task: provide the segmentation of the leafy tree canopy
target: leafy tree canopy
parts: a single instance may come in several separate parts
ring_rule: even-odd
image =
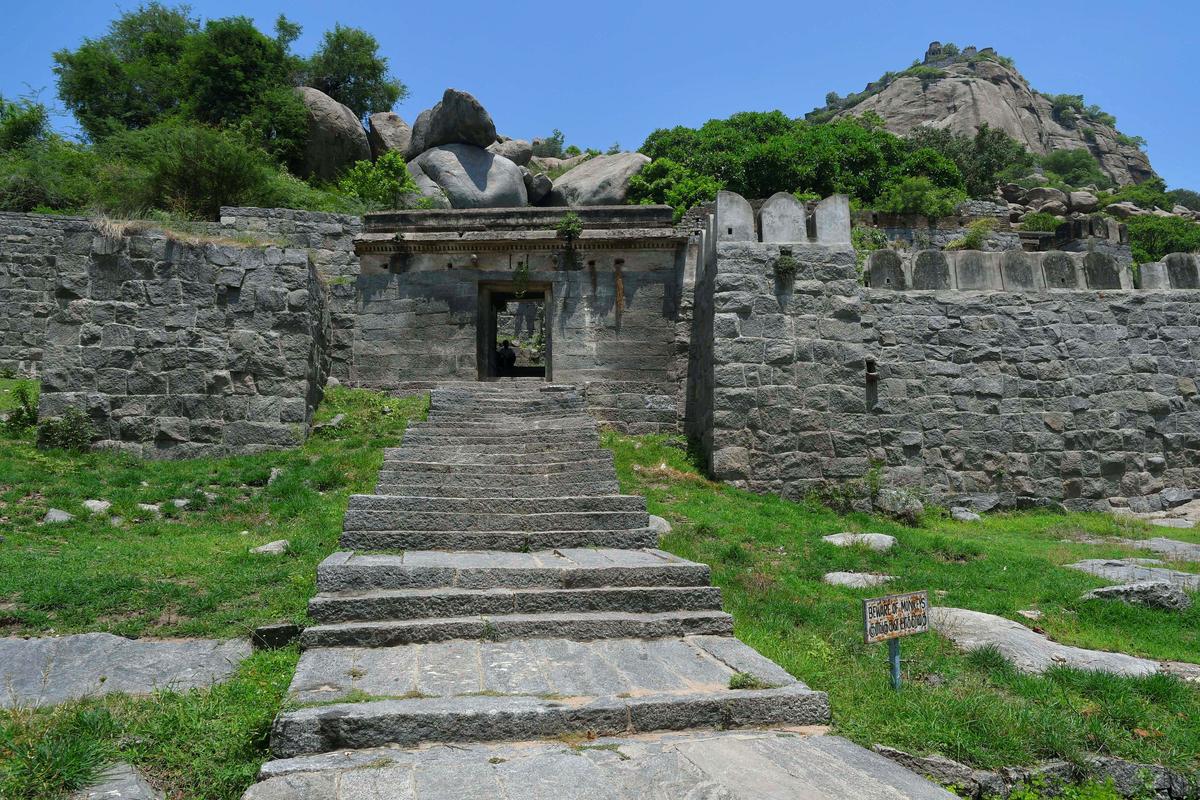
[[[387,59],[378,54],[378,41],[370,33],[356,28],[344,27],[339,24],[331,31],[326,32],[321,46],[306,65],[307,83],[348,106],[361,118],[375,112],[388,111],[408,95],[407,86],[389,74]]]

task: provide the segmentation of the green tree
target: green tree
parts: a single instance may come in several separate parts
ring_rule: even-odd
[[[34,140],[43,138],[48,132],[48,113],[44,105],[27,98],[16,101],[7,101],[0,95],[0,152],[11,150]]]
[[[97,39],[86,39],[76,50],[62,49],[53,54],[60,98],[74,114],[89,137],[99,139],[118,130],[145,127],[179,110],[184,93],[180,62],[188,43],[200,28],[187,6],[169,7],[155,1],[123,14],[111,23],[107,34]]]
[[[1183,206],[1193,211],[1200,211],[1200,193],[1186,189],[1176,189],[1165,193],[1167,198],[1173,203]]]
[[[539,139],[533,145],[533,156],[542,157],[558,158],[562,157],[565,141],[565,137],[562,131],[556,128],[552,132],[550,136]]]
[[[932,218],[952,215],[959,204],[967,199],[966,194],[957,189],[937,187],[929,178],[921,176],[902,178],[887,185],[874,205],[877,210],[898,214],[917,214]]]
[[[306,68],[308,85],[318,89],[349,107],[362,119],[373,112],[388,111],[408,95],[408,87],[388,73],[388,60],[378,53],[379,44],[374,36],[361,29],[336,25],[334,29],[326,32],[321,46],[308,61]]]
[[[292,65],[286,49],[277,41],[260,32],[249,17],[232,17],[208,21],[202,32],[190,39],[184,53],[181,67],[183,72],[187,99],[185,109],[188,116],[198,121],[210,123],[235,123],[250,114],[268,92],[290,83]]]
[[[1200,224],[1176,217],[1162,217],[1147,215],[1132,217],[1125,221],[1129,235],[1133,258],[1136,263],[1149,263],[1159,261],[1168,254],[1182,252],[1186,253],[1200,251]]]
[[[403,157],[398,153],[389,151],[374,162],[367,160],[355,162],[347,171],[338,183],[338,187],[341,192],[359,201],[369,208],[399,208],[408,206],[419,195],[419,190],[407,168]]]
[[[1038,160],[1050,178],[1058,178],[1062,183],[1072,187],[1091,185],[1106,187],[1111,185],[1111,180],[1102,172],[1096,159],[1088,149],[1057,149]]]
[[[720,182],[710,177],[700,175],[666,158],[652,162],[631,178],[629,188],[629,202],[646,205],[663,204],[673,206],[676,222],[690,209],[696,205],[714,200],[718,191],[723,188]]]
[[[936,151],[955,163],[964,181],[964,188],[971,197],[987,198],[992,196],[1003,172],[1007,170],[1017,172],[1027,169],[1035,163],[1032,155],[1021,145],[1001,130],[992,128],[984,122],[977,130],[974,136],[957,135],[947,130],[922,127],[912,132],[907,140],[913,149],[929,148]]]

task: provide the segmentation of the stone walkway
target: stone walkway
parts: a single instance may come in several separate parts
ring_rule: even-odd
[[[160,689],[183,690],[211,685],[227,678],[250,653],[250,644],[245,640],[132,640],[105,633],[90,633],[60,637],[0,639],[0,707],[51,705],[79,698],[113,693],[148,694]]]
[[[574,389],[551,386],[511,388],[480,387],[433,390],[429,420],[410,426],[402,447],[387,451],[376,495],[351,497],[339,551],[321,563],[301,658],[290,692],[290,704],[273,725],[270,761],[245,798],[602,798],[649,797],[744,798],[950,798],[949,794],[861,748],[805,727],[829,722],[829,701],[736,639],[706,567],[660,551],[642,497],[620,496],[611,454],[599,447],[597,430]]]

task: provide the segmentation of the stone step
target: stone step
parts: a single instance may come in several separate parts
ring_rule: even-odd
[[[558,415],[550,419],[543,421],[524,420],[523,424],[514,429],[505,428],[503,422],[463,420],[443,423],[429,420],[415,421],[408,426],[407,430],[424,432],[501,433],[508,433],[515,436],[560,432],[597,432],[599,427],[595,419],[589,416],[567,415]]]
[[[594,448],[599,440],[597,433],[577,433],[573,432],[532,434],[524,437],[515,437],[499,432],[480,435],[465,433],[449,435],[417,433],[405,433],[403,441],[404,446],[479,446],[502,447],[523,444],[539,448],[585,447]]]
[[[590,480],[582,483],[567,481],[534,484],[524,483],[498,486],[496,479],[488,477],[480,481],[483,485],[467,485],[460,481],[449,480],[443,483],[427,483],[411,481],[402,481],[377,484],[375,492],[379,495],[411,495],[428,497],[472,498],[491,497],[501,490],[513,498],[553,497],[565,494],[575,496],[601,496],[618,494],[619,486],[616,480]]]
[[[454,587],[467,589],[518,588],[581,588],[647,586],[707,586],[710,579],[710,568],[655,549],[634,550],[577,548],[530,552],[472,551],[407,551],[401,554],[369,554],[344,551],[332,554],[318,565],[317,586],[321,592],[385,590],[392,589]]]
[[[468,444],[447,440],[436,441],[428,440],[413,442],[406,440],[403,447],[389,448],[384,451],[385,459],[398,457],[402,454],[417,450],[433,452],[473,453],[484,455],[497,454],[534,454],[550,452],[568,452],[582,449],[597,450],[597,439],[593,437],[581,437],[577,441],[561,442],[517,443],[510,442],[493,444]]]
[[[461,420],[468,423],[473,422],[497,424],[508,422],[519,424],[541,421],[563,424],[567,421],[587,422],[592,420],[582,408],[518,408],[455,407],[450,409],[442,408],[433,408],[426,414],[426,419],[431,422],[442,420]]]
[[[541,475],[557,473],[595,473],[607,476],[612,474],[614,468],[611,453],[607,453],[606,457],[580,461],[503,465],[503,471],[497,465],[484,463],[444,463],[429,461],[394,461],[385,463],[380,475],[388,475],[394,473],[414,473],[433,474],[442,473],[465,474],[483,474],[501,478],[518,475]]]
[[[646,512],[646,500],[637,495],[580,496],[561,496],[538,498],[512,498],[497,496],[481,498],[444,498],[415,495],[376,495],[354,494],[349,497],[348,509],[357,511],[400,512],[406,511],[465,514],[494,514],[498,511],[508,515],[601,512]]]
[[[628,698],[600,698],[584,705],[567,705],[555,699],[531,697],[469,697],[393,700],[338,704],[283,712],[277,717],[271,733],[271,752],[281,758],[339,750],[378,747],[385,745],[411,746],[439,742],[511,741],[579,735],[596,736],[682,730],[703,727],[727,729],[784,725],[819,725],[830,720],[828,697],[805,687],[791,686],[777,689],[729,691],[715,698],[709,693],[647,695]]]
[[[309,616],[319,623],[382,620],[400,620],[487,615],[597,612],[654,613],[677,611],[715,611],[721,609],[721,591],[715,587],[641,587],[554,588],[513,588],[471,589],[458,588],[404,589],[321,593],[308,601]]]
[[[584,493],[571,491],[565,487],[601,484],[609,485],[616,482],[615,468],[577,472],[566,471],[537,474],[521,474],[519,481],[505,481],[503,475],[494,470],[474,473],[452,472],[425,473],[411,470],[393,470],[381,471],[378,484],[385,485],[464,487],[486,488],[492,495],[521,487],[561,487],[554,490],[557,495]]]
[[[359,551],[446,550],[490,550],[520,552],[550,549],[595,547],[600,548],[631,549],[654,548],[658,546],[659,533],[649,528],[617,530],[486,531],[344,530],[339,540],[341,548]]]
[[[564,638],[579,641],[619,638],[655,639],[697,635],[732,636],[732,616],[720,611],[673,611],[656,613],[597,612],[494,615],[419,619],[399,621],[354,621],[310,626],[301,634],[301,647],[305,649],[336,647],[385,647],[462,639],[498,641],[515,639]]]
[[[582,447],[513,453],[481,452],[470,450],[461,450],[452,446],[408,446],[386,454],[383,467],[388,468],[394,464],[411,462],[468,465],[474,464],[528,466],[534,466],[547,463],[567,463],[581,461],[601,461],[611,459],[611,451],[600,449],[593,442],[590,447]]]
[[[486,512],[463,513],[424,511],[381,511],[349,508],[344,516],[343,531],[426,531],[473,532],[477,531],[528,532],[590,530],[633,530],[649,527],[649,515],[643,511],[601,511],[534,513],[508,513]]]

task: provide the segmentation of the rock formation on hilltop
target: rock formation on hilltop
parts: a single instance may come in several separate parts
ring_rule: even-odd
[[[1081,115],[1034,90],[1008,59],[997,56],[991,48],[962,50],[932,42],[923,63],[868,85],[864,92],[843,99],[830,95],[831,105],[808,116],[838,118],[872,112],[884,119],[887,129],[903,136],[921,125],[947,129],[957,134],[972,135],[982,123],[1003,131],[1036,154],[1043,155],[1055,150],[1087,148],[1096,158],[1103,172],[1119,185],[1129,185],[1156,176],[1145,153],[1139,147],[1136,140],[1117,132],[1110,117],[1095,110]]]

